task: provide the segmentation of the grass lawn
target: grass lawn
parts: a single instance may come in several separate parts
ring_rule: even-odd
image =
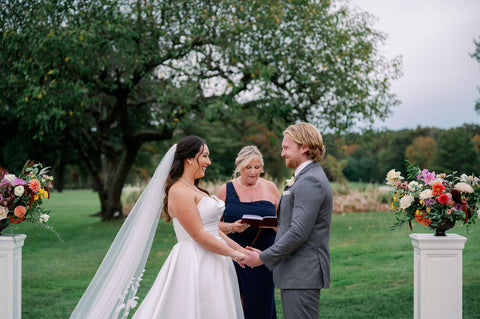
[[[394,217],[388,213],[353,213],[344,215],[334,215],[330,240],[332,269],[330,288],[321,291],[321,318],[413,318],[413,248],[409,237],[410,231],[408,226],[394,231],[388,231]],[[52,210],[50,223],[63,237],[62,243],[53,234],[29,223],[20,223],[15,229],[15,233],[25,233],[27,237],[23,248],[22,319],[50,318],[68,318],[103,258],[122,222],[100,223],[98,218],[88,217],[99,210],[99,202],[96,194],[88,190],[52,193],[52,199],[46,201],[45,206]],[[463,254],[463,318],[476,318],[480,311],[480,227],[477,222],[467,234],[464,227],[456,227],[453,232],[468,237]],[[151,286],[162,264],[176,241],[171,224],[164,224],[162,219],[159,225],[144,277],[137,295],[142,300]],[[277,290],[277,310],[279,318],[283,318],[279,295]],[[426,228],[416,225],[414,232],[429,232]]]

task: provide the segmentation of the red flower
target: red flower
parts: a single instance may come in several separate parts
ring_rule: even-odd
[[[417,210],[415,214],[415,221],[420,224],[426,226],[431,225],[429,224],[433,221],[432,220],[425,217],[425,213],[426,212]]]
[[[438,201],[439,203],[444,205],[448,203],[449,201],[449,196],[447,194],[443,194],[441,195],[436,198],[437,203]]]
[[[442,195],[445,189],[445,188],[443,184],[439,182],[436,182],[432,187],[432,194],[435,196]]]
[[[18,224],[24,220],[24,218],[18,218],[14,216],[8,216],[8,217],[10,220],[12,224]]]

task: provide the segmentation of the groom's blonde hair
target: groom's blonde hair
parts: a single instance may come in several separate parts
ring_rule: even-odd
[[[325,152],[325,145],[324,147],[322,136],[316,127],[309,123],[301,122],[296,124],[288,126],[286,130],[283,133],[283,135],[288,135],[294,141],[298,144],[308,147],[307,154],[308,158],[315,162],[319,162],[323,159]]]

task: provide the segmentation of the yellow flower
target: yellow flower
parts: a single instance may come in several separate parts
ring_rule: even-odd
[[[38,191],[37,195],[34,196],[34,199],[35,201],[39,199],[44,199],[48,197],[48,195],[47,190],[46,192],[44,188],[43,188]]]

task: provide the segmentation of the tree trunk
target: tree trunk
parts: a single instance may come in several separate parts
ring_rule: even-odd
[[[65,176],[65,163],[61,157],[60,157],[59,161],[56,163],[54,167],[56,178],[54,185],[56,191],[61,192],[64,190]]]

